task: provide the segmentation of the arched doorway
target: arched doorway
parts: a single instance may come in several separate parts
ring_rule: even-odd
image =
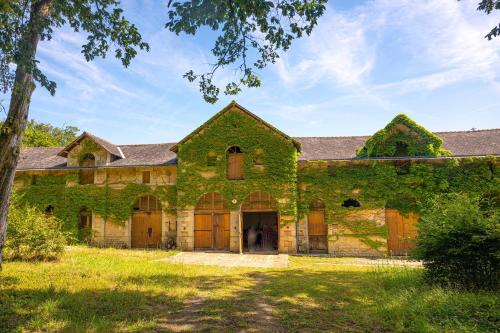
[[[151,195],[143,195],[136,200],[133,207],[134,212],[132,216],[131,235],[131,248],[157,248],[161,246],[162,220],[161,204],[157,198]]]
[[[309,248],[310,252],[317,253],[323,253],[328,252],[328,242],[327,238],[328,232],[328,227],[325,221],[325,206],[323,201],[316,199],[311,202],[310,204],[308,216],[308,232]]]
[[[243,224],[242,228],[243,234],[243,250],[246,252],[276,252],[278,249],[278,239],[279,235],[278,220],[278,216],[276,202],[270,194],[258,191],[246,197],[242,204],[241,209],[243,217]]]
[[[216,192],[206,193],[200,197],[195,208],[194,231],[194,246],[195,250],[229,250],[230,244],[230,223],[229,212],[222,195]]]

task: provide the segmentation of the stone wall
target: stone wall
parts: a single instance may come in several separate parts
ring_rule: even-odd
[[[328,243],[329,253],[333,255],[346,256],[385,256],[387,253],[387,242],[386,229],[380,228],[380,234],[367,233],[367,232],[352,230],[341,223],[337,224],[334,223],[329,226],[329,232]],[[343,220],[353,223],[359,222],[359,223],[368,221],[379,227],[385,226],[385,208],[374,209],[354,210],[342,218]]]

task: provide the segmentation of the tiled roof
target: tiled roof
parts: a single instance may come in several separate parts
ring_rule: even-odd
[[[59,155],[63,157],[67,157],[68,153],[72,148],[80,143],[83,139],[87,137],[102,147],[111,154],[119,157],[123,157],[118,147],[112,143],[93,134],[88,132],[83,132],[79,137],[65,147],[60,150]]]
[[[26,148],[21,151],[17,167],[18,170],[25,169],[36,169],[55,168],[59,168],[66,167],[66,158],[62,157],[58,155],[62,148],[58,147],[29,147],[31,148]]]
[[[148,166],[176,165],[176,154],[169,150],[175,143],[163,143],[161,144],[123,145],[119,146],[125,157],[115,160],[107,165],[107,167]],[[41,147],[37,148],[26,148],[22,150],[17,168],[18,170],[35,169],[58,169],[67,167],[66,158],[57,155],[63,148],[50,148]]]
[[[150,166],[167,165],[176,165],[176,154],[169,149],[176,143],[163,143],[161,144],[151,144],[129,145],[119,145],[125,158],[116,160],[110,163],[110,166],[117,166],[144,165]]]
[[[438,132],[434,133],[444,140],[443,147],[451,151],[453,156],[471,156],[500,155],[500,129],[485,130],[448,132]],[[369,136],[353,136],[351,137],[298,137],[294,139],[302,144],[302,150],[298,160],[352,159],[356,157],[356,149],[363,146]],[[117,150],[121,150],[125,158],[118,158],[106,166],[108,167],[176,165],[176,154],[170,150],[176,143],[163,143],[161,144],[117,145],[113,145]],[[64,148],[26,148],[21,153],[17,169],[20,170],[66,168],[66,158],[57,155]]]
[[[500,155],[500,129],[492,129],[488,130],[461,131],[451,132],[436,132],[435,134],[443,139],[443,148],[451,151],[453,156],[471,156]],[[300,137],[294,138],[302,144],[302,151],[299,157],[299,160],[351,159],[356,158],[356,149],[363,146],[369,136],[354,136],[350,137]]]

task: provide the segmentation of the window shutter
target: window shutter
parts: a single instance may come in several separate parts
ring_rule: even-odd
[[[243,179],[243,154],[241,153],[230,153],[228,156],[227,174],[227,178],[230,179],[234,180]]]

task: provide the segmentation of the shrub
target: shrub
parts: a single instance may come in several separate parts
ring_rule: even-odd
[[[39,261],[48,261],[60,259],[66,244],[65,234],[61,231],[61,224],[59,220],[54,217],[46,215],[33,207],[17,207],[11,204],[8,217],[8,226],[6,242],[4,250],[4,256],[6,260]]]
[[[418,225],[419,235],[414,253],[417,259],[421,259],[426,269],[425,276],[428,281],[454,287],[489,289],[498,289],[500,280],[500,229],[498,208],[491,205],[486,205],[477,198],[471,197],[465,194],[448,194],[440,197],[436,197],[422,214]]]

